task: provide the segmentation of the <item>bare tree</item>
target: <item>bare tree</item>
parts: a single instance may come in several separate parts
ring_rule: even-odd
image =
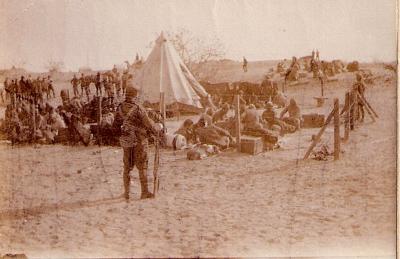
[[[204,81],[216,74],[217,66],[206,66],[207,61],[222,59],[225,55],[225,48],[221,41],[216,36],[209,38],[200,38],[195,36],[187,29],[182,28],[175,32],[168,32],[167,34],[169,39],[175,48],[185,64],[196,77],[201,77]],[[207,71],[211,69],[213,71]]]
[[[45,66],[46,68],[51,74],[54,73],[60,72],[64,67],[64,63],[60,61],[56,62],[57,61],[49,61],[47,65]]]

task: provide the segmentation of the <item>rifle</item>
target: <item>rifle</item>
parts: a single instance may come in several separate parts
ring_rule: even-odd
[[[158,175],[160,159],[160,146],[163,140],[164,135],[166,130],[165,125],[165,123],[161,116],[155,116],[159,114],[155,112],[154,113],[150,112],[150,117],[152,117],[156,121],[162,124],[162,131],[157,133],[157,134],[154,139],[155,151],[154,161],[153,176],[153,193],[155,198],[157,193],[159,189],[159,175]]]

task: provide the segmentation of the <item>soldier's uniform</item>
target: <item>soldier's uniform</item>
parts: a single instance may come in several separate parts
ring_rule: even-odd
[[[295,127],[297,131],[299,128],[300,130],[301,120],[301,112],[300,108],[297,104],[295,100],[292,98],[290,101],[289,105],[287,106],[281,111],[280,118],[282,120],[286,123]],[[288,111],[289,115],[289,116],[284,118],[284,116]]]
[[[85,95],[84,94],[85,83],[85,79],[84,74],[81,74],[81,76],[79,80],[79,81],[81,88],[81,96]]]
[[[99,72],[96,74],[95,83],[96,91],[96,95],[99,95],[99,92],[101,97],[102,95],[101,80],[101,76]]]
[[[127,87],[128,73],[126,72],[124,72],[121,79],[122,79],[122,94],[125,94],[126,88]]]
[[[79,81],[76,77],[76,75],[74,75],[72,81],[71,79],[71,83],[73,87],[73,92],[75,97],[79,96],[78,86],[79,82]]]
[[[153,122],[148,116],[144,107],[138,103],[135,99],[137,91],[133,87],[128,85],[126,89],[126,99],[118,108],[115,120],[116,126],[120,125],[121,130],[120,143],[123,149],[123,156],[124,170],[123,174],[124,190],[124,196],[126,200],[129,200],[130,181],[130,172],[135,165],[138,169],[141,186],[141,198],[144,199],[153,197],[154,195],[148,191],[147,181],[148,155],[148,138],[157,134],[158,134]]]
[[[48,90],[48,96],[52,96],[50,94],[51,91],[53,95],[53,98],[55,98],[55,93],[53,85],[53,81],[51,79],[49,75],[47,81],[48,81],[48,85],[47,88],[48,86],[47,92]]]
[[[363,122],[364,118],[364,107],[363,103],[360,99],[356,97],[356,93],[358,93],[361,97],[365,98],[364,94],[365,92],[365,85],[360,74],[356,74],[356,79],[357,81],[353,84],[352,88],[351,101],[352,104],[355,100],[356,101],[358,102],[352,106],[350,110],[350,113],[352,117],[351,128],[354,128],[353,121],[355,119],[356,115],[359,116],[361,115],[360,121]]]
[[[269,76],[265,76],[265,77],[261,84],[261,91],[263,96],[265,96],[266,100],[272,100],[273,96],[273,83]]]

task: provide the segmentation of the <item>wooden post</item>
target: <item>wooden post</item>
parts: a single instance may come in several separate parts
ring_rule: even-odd
[[[365,109],[373,121],[374,123],[375,121],[375,120],[374,116],[369,108],[366,104],[364,98],[363,100],[362,96],[357,93],[357,98],[359,98],[359,99],[364,105]]]
[[[344,141],[348,141],[349,137],[350,127],[350,93],[348,92],[346,92],[345,103],[345,108],[344,106],[345,111],[345,115],[344,134]]]
[[[370,109],[376,118],[378,118],[378,116],[374,109],[372,107],[366,99],[362,96],[358,94],[360,99],[361,99],[365,106]]]
[[[324,94],[324,86],[323,79],[321,76],[320,80],[321,86],[321,95],[323,98]]]
[[[313,149],[319,141],[322,135],[332,119],[332,118],[334,115],[335,110],[333,109],[326,119],[325,123],[317,135],[307,151],[303,159],[304,160],[306,160],[309,156],[311,153]]]
[[[340,155],[340,116],[339,101],[336,97],[334,100],[334,160],[338,160]]]
[[[163,121],[165,121],[166,117],[166,112],[165,101],[164,97],[165,98],[164,92],[161,92],[160,95],[160,111]]]
[[[35,146],[36,144],[36,105],[34,97],[33,100],[33,105],[32,103],[33,109],[33,142]]]
[[[102,141],[101,134],[101,130],[100,130],[102,119],[102,96],[97,97],[99,98],[99,104],[98,109],[99,113],[98,120],[97,131],[98,145],[100,146]]]
[[[350,126],[350,130],[354,130],[355,116],[356,103],[354,91],[350,91],[349,95],[350,97],[349,105],[350,109],[349,114],[350,112],[350,118],[349,122]]]
[[[240,126],[241,123],[240,118],[240,96],[237,94],[235,97],[235,110],[236,128],[236,136],[237,152],[241,152],[241,142],[240,135],[241,137]]]

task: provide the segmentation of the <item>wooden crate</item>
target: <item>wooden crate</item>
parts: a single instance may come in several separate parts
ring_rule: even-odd
[[[263,152],[263,141],[261,137],[243,136],[241,138],[241,149],[240,149],[242,153],[246,153],[248,154],[255,155],[260,153]]]
[[[322,114],[312,113],[314,114],[306,114],[302,116],[303,119],[301,127],[304,128],[318,128],[323,126],[325,121],[325,116]]]

